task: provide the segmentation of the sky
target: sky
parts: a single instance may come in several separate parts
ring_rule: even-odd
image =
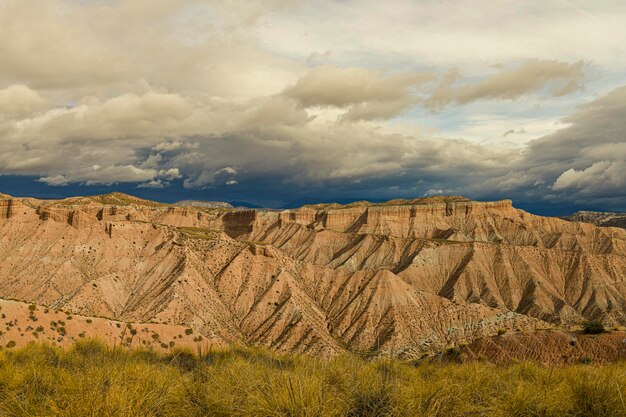
[[[267,207],[289,207],[311,202],[377,201],[438,195],[461,195],[478,200],[512,199],[516,206],[541,214],[567,214],[580,209],[626,211],[626,3],[622,1],[529,0],[413,1],[185,0],[0,0],[0,192],[49,198],[120,191],[165,202],[190,199],[246,202]]]

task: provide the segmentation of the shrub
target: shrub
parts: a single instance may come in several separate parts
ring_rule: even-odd
[[[497,335],[499,336],[503,335],[508,331],[505,329],[500,328],[499,330],[498,328]]]
[[[417,367],[407,361],[388,359],[365,360],[347,355],[326,359],[303,355],[282,355],[255,348],[214,349],[199,353],[174,347],[163,354],[145,347],[137,349],[109,347],[95,340],[81,339],[71,348],[60,348],[38,343],[0,352],[0,416],[187,416],[191,417],[208,416],[281,416],[304,417],[429,416],[542,417],[625,416],[626,362],[603,365],[550,367],[529,363],[496,366],[477,362],[464,364],[441,362],[426,362]]]
[[[604,325],[601,321],[597,320],[591,320],[583,323],[582,328],[582,332],[585,334],[598,334],[605,333],[606,329]]]
[[[189,335],[193,334],[193,329],[189,328],[188,327],[185,331],[186,336],[187,335]]]
[[[16,342],[12,340],[10,340],[6,345],[7,348],[14,348],[16,346]]]
[[[28,307],[29,310],[31,311],[35,311],[36,309],[36,305],[34,304],[30,304]]]

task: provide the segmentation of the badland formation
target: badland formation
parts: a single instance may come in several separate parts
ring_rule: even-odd
[[[166,348],[173,345],[201,343],[205,346],[260,345],[274,350],[329,356],[349,352],[415,357],[499,334],[532,333],[545,328],[570,329],[591,318],[617,327],[626,323],[626,229],[602,227],[589,223],[534,215],[515,208],[510,201],[478,202],[459,197],[435,197],[379,203],[325,204],[280,211],[237,209],[218,204],[167,205],[117,193],[100,196],[47,200],[0,195],[0,294],[3,317],[0,338],[21,343],[37,339],[63,344],[86,334],[119,343]]]

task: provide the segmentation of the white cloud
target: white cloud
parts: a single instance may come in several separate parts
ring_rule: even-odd
[[[419,72],[392,74],[382,74],[362,68],[351,67],[343,68],[328,65],[324,65],[313,68],[294,85],[286,89],[283,94],[298,100],[304,107],[323,106],[331,106],[350,109],[345,115],[343,119],[354,120],[386,119],[396,115],[410,106],[414,101],[411,92],[413,88],[433,79],[434,75]]]
[[[553,186],[554,190],[564,190],[571,189],[588,192],[601,191],[609,189],[616,190],[622,190],[626,188],[626,161],[599,161],[594,163],[589,167],[582,170],[578,170],[571,168],[561,174],[556,180]]]
[[[584,63],[580,61],[571,64],[552,60],[527,60],[514,69],[500,69],[496,74],[490,75],[479,81],[459,86],[453,85],[460,77],[459,72],[452,72],[426,101],[426,105],[432,109],[438,109],[451,103],[466,104],[473,101],[491,99],[516,99],[526,94],[539,91],[547,86],[551,88],[550,94],[557,96],[565,95],[581,88],[582,84]]]
[[[44,109],[47,103],[45,99],[40,96],[37,92],[24,85],[13,85],[0,90],[0,120],[4,117],[21,117]]]
[[[442,189],[429,189],[422,195],[426,197],[431,196],[442,195],[444,194],[444,190]]]
[[[65,186],[69,184],[69,181],[65,176],[61,175],[54,175],[56,176],[52,176],[42,177],[37,181],[45,183],[51,186]]]
[[[170,169],[165,169],[158,172],[159,177],[167,180],[171,180],[178,179],[182,177],[178,168],[168,168]]]
[[[395,0],[392,7],[381,7],[381,2],[374,0],[351,0],[339,2],[324,0],[314,3],[305,3],[293,8],[287,8],[267,19],[268,24],[258,27],[262,43],[276,52],[305,58],[317,51],[330,51],[324,62],[342,63],[350,59],[377,63],[395,60],[400,63],[415,62],[447,66],[472,66],[535,59],[550,59],[595,61],[607,65],[624,65],[626,54],[626,27],[623,23],[626,10],[624,2],[617,0],[594,2],[566,1],[560,2],[500,0],[445,0],[433,2],[405,0]]]
[[[225,167],[215,172],[215,175],[226,174],[232,175],[236,175],[237,173],[237,172],[234,168],[230,167]]]
[[[167,184],[160,180],[151,180],[151,181],[143,183],[141,183],[136,187],[141,188],[148,188],[159,189],[164,188],[165,184],[166,186]]]

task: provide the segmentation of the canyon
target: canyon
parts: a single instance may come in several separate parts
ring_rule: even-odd
[[[169,205],[114,192],[107,195],[50,200],[0,195],[0,298],[81,317],[95,317],[102,321],[101,328],[114,328],[110,323],[123,323],[152,332],[153,326],[164,326],[173,341],[188,328],[194,337],[184,337],[185,343],[207,346],[258,345],[277,351],[332,356],[347,352],[414,358],[495,335],[535,333],[545,329],[576,329],[584,320],[597,319],[612,327],[626,325],[626,229],[539,216],[515,208],[510,200],[479,202],[459,197],[431,197],[382,203],[320,204],[289,210],[261,210]],[[97,329],[88,334],[98,336]]]

